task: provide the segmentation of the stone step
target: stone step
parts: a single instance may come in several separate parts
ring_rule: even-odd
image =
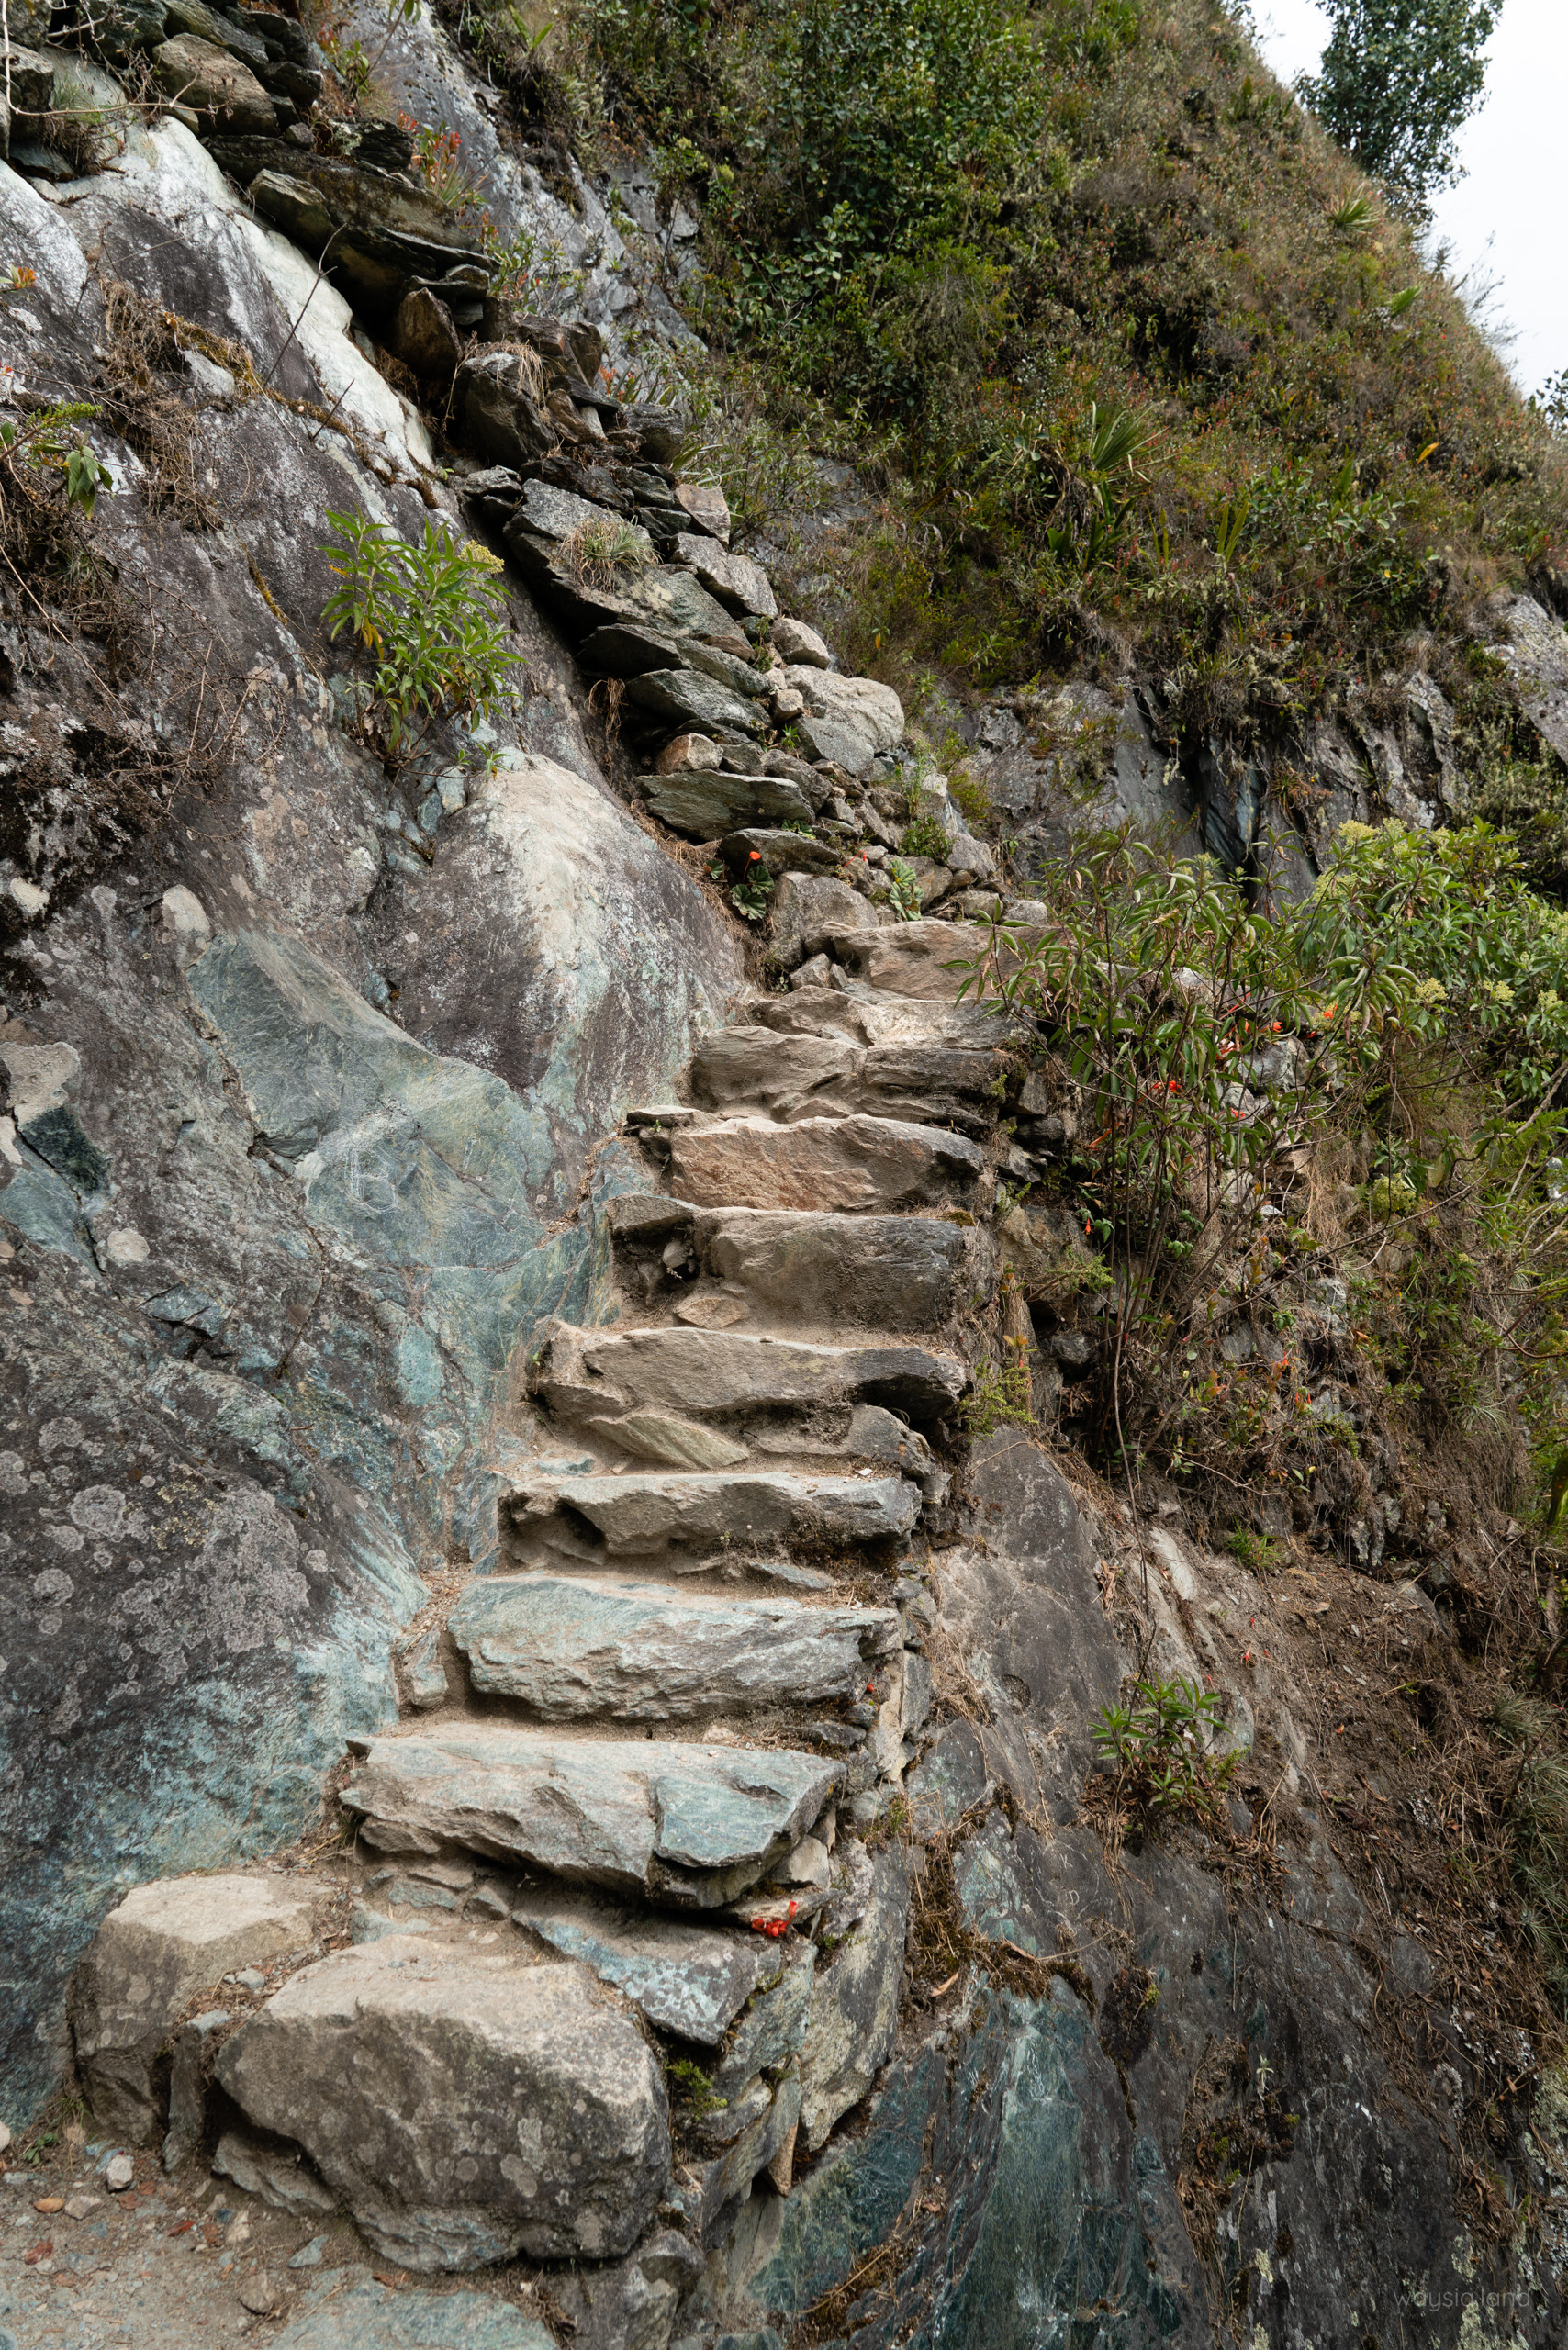
[[[696,1102],[708,1110],[731,1111],[751,1105],[789,1120],[829,1112],[859,1113],[949,1127],[980,1137],[994,1129],[1015,1064],[1002,1054],[942,1044],[915,1043],[859,1047],[842,1035],[780,1035],[767,1026],[731,1028],[703,1041],[689,1064],[688,1083]]]
[[[650,1472],[553,1477],[522,1483],[502,1497],[498,1515],[502,1556],[509,1563],[658,1564],[675,1572],[699,1572],[717,1555],[771,1545],[818,1548],[901,1543],[912,1531],[921,1505],[920,1489],[901,1476],[868,1477],[755,1472]]]
[[[843,1764],[797,1751],[641,1740],[577,1739],[512,1728],[464,1726],[369,1740],[342,1799],[361,1818],[364,1841],[380,1852],[434,1854],[454,1847],[537,1869],[560,1879],[679,1908],[715,1909],[739,1897],[795,1846],[843,1778]]]
[[[805,986],[786,994],[766,994],[745,1006],[748,1022],[784,1035],[841,1036],[866,1046],[946,1046],[971,1050],[1009,1050],[1029,1040],[1029,1024],[1010,1014],[987,1013],[968,1002],[958,1004],[900,996],[845,977],[837,986]]]
[[[566,1957],[581,1961],[633,2001],[654,2026],[706,2047],[718,2044],[748,2001],[778,1982],[786,1971],[786,1952],[778,1940],[626,1906],[600,1896],[548,1886],[522,1891],[512,1907],[512,1919]]]
[[[949,1419],[969,1382],[969,1372],[958,1358],[913,1347],[834,1347],[767,1337],[685,1328],[631,1331],[584,1329],[554,1318],[543,1326],[530,1351],[528,1391],[564,1418],[609,1422],[602,1432],[613,1438],[616,1414],[648,1407],[692,1416],[741,1422],[780,1411],[807,1412],[857,1403],[875,1403],[926,1426]]]
[[[783,1125],[763,1117],[727,1119],[676,1130],[662,1144],[670,1170],[672,1192],[699,1205],[823,1209],[868,1214],[951,1202],[968,1205],[976,1199],[984,1162],[977,1144],[941,1128],[864,1114],[843,1117],[809,1117]]]
[[[689,1202],[655,1195],[633,1195],[610,1201],[607,1211],[619,1273],[645,1305],[692,1295],[709,1283],[723,1283],[734,1308],[732,1320],[756,1312],[784,1323],[858,1327],[893,1334],[938,1329],[988,1288],[973,1225],[928,1216],[848,1215],[829,1211],[695,1207]]]
[[[537,1721],[670,1721],[849,1698],[861,1693],[878,1661],[902,1649],[902,1621],[893,1608],[816,1606],[786,1598],[733,1599],[695,1595],[651,1583],[544,1574],[487,1577],[469,1583],[448,1621],[476,1690],[519,1700]]]
[[[835,931],[829,945],[832,957],[850,977],[875,990],[950,1005],[957,1003],[960,987],[969,980],[971,997],[975,993],[973,967],[985,950],[989,934],[980,926],[926,919],[876,929]],[[1023,952],[1044,934],[1031,929],[1019,929],[1000,956],[1005,974],[1016,970]]]
[[[301,2144],[382,2256],[411,2270],[467,2269],[524,2255],[536,2260],[600,2259],[627,2252],[655,2216],[671,2176],[667,2093],[655,2053],[585,1964],[539,1961],[519,1941],[492,1952],[396,1935],[338,1952],[297,1974],[225,2042],[217,2077],[252,2124]]]

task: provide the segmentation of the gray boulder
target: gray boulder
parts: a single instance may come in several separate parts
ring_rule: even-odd
[[[629,2250],[653,2215],[669,2176],[668,2109],[661,2072],[649,2048],[583,1966],[532,1964],[516,1948],[492,1953],[395,1936],[335,1953],[303,1972],[226,2043],[217,2068],[223,2087],[255,2124],[302,2143],[382,2255],[416,2270],[470,2268],[525,2253],[537,2260],[612,2256]]]
[[[867,897],[842,881],[802,875],[790,875],[780,881],[775,892],[770,917],[769,946],[773,959],[784,968],[793,968],[806,958],[820,954],[830,940],[841,933],[859,929],[873,931],[879,926],[877,913]]]
[[[800,738],[813,760],[826,761],[857,778],[867,775],[878,755],[876,744],[868,733],[838,717],[805,711],[794,721]]]
[[[778,608],[769,579],[762,566],[745,556],[730,552],[709,536],[683,532],[674,542],[678,558],[693,571],[703,587],[734,613],[772,619]]]
[[[605,1583],[584,1577],[528,1576],[483,1578],[468,1585],[449,1621],[452,1637],[466,1656],[475,1687],[520,1700],[538,1720],[669,1721],[850,1696],[864,1680],[867,1666],[902,1645],[901,1621],[891,1609],[807,1607],[787,1599],[734,1600],[691,1596],[645,1583]]]
[[[793,832],[754,828],[739,829],[721,841],[721,853],[733,876],[744,878],[755,860],[777,878],[789,873],[832,874],[842,862],[842,850],[835,845]]]
[[[770,724],[768,713],[759,701],[741,696],[723,684],[691,668],[674,667],[634,675],[626,682],[627,699],[676,728],[694,730],[737,730],[756,734],[767,732]]]
[[[276,108],[251,69],[229,50],[193,34],[183,33],[152,50],[153,75],[162,92],[196,113],[207,128],[238,136],[268,134],[277,127]]]
[[[230,1874],[162,1879],[133,1888],[105,1919],[77,1970],[72,1990],[71,2019],[77,2064],[95,2117],[103,2129],[141,2143],[152,2138],[162,2117],[163,2095],[157,2075],[171,2025],[196,1991],[218,1986],[227,1973],[308,1945],[327,1899],[320,1886],[263,1875]]]
[[[648,808],[667,827],[692,839],[710,840],[726,835],[742,827],[790,821],[810,823],[812,814],[811,802],[800,787],[789,778],[767,776],[748,777],[723,772],[686,768],[648,778]]]
[[[796,618],[782,616],[773,621],[770,631],[770,642],[781,661],[787,664],[828,669],[833,666],[831,654],[823,639],[812,627]]]
[[[868,741],[875,753],[891,752],[902,742],[904,730],[904,715],[901,700],[893,689],[874,679],[851,677],[807,664],[787,664],[775,677],[801,693],[809,714],[833,722]]]
[[[364,1841],[382,1851],[427,1853],[452,1844],[539,1868],[564,1880],[687,1908],[715,1908],[749,1888],[817,1817],[842,1775],[840,1767],[812,1754],[647,1740],[605,1741],[488,1727],[465,1727],[370,1740],[342,1799],[363,1818]]]

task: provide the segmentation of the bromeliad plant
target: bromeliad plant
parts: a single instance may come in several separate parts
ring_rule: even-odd
[[[435,725],[451,717],[484,718],[505,689],[521,656],[511,641],[498,558],[477,543],[454,542],[447,529],[427,521],[422,541],[411,545],[389,526],[355,514],[330,512],[339,540],[323,550],[340,584],[322,612],[333,639],[348,632],[363,672],[358,725],[395,777],[417,756]]]

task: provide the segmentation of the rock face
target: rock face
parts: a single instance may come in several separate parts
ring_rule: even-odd
[[[501,1956],[456,1956],[395,1935],[308,1967],[224,2045],[219,2080],[254,2123],[300,2142],[383,2255],[416,2270],[474,2267],[523,2252],[535,2258],[607,2257],[627,2251],[653,2215],[669,2173],[668,2105],[652,2053],[580,1965],[532,1965]]]
[[[520,1699],[533,1718],[544,1721],[603,1718],[630,1721],[664,1721],[788,1704],[813,1704],[858,1693],[867,1665],[902,1645],[902,1625],[892,1610],[817,1608],[777,1600],[725,1601],[693,1598],[653,1585],[535,1576],[498,1578],[470,1587],[449,1621],[453,1638],[466,1655],[475,1687]]]
[[[161,2109],[155,2076],[172,2023],[196,1990],[218,1986],[232,1970],[308,1946],[324,1905],[319,1887],[297,1890],[282,1878],[221,1874],[160,1881],[132,1889],[105,1919],[75,1977],[72,2020],[76,2063],[99,2126],[143,2143],[157,2131]]]

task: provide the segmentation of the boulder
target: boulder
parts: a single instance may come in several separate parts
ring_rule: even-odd
[[[740,829],[721,840],[721,853],[732,874],[744,877],[755,860],[778,878],[788,872],[821,876],[834,873],[842,861],[842,852],[836,845],[793,832],[754,828]]]
[[[760,701],[739,695],[728,686],[689,667],[674,667],[634,675],[627,681],[626,697],[631,703],[683,730],[713,730],[761,733],[769,731],[770,716]]]
[[[781,616],[773,621],[768,640],[783,664],[829,669],[833,666],[831,654],[823,637],[808,624],[795,618]]]
[[[696,774],[717,772],[723,764],[719,744],[700,733],[675,737],[657,756],[656,772],[661,776],[688,771]]]
[[[152,72],[159,87],[179,103],[192,108],[207,129],[240,136],[263,136],[277,129],[277,114],[273,101],[248,66],[226,49],[188,32],[159,44],[152,51]]]
[[[874,930],[879,927],[877,914],[867,897],[842,881],[796,873],[781,879],[775,892],[770,917],[769,949],[774,961],[786,969],[821,953],[828,941],[842,932],[857,929]]]
[[[751,559],[728,551],[708,536],[684,532],[676,537],[675,547],[678,559],[694,572],[702,586],[733,613],[771,619],[778,609],[767,573]]]
[[[449,306],[426,287],[415,287],[404,297],[395,315],[388,334],[388,348],[418,376],[432,384],[450,381],[462,358],[463,343]]]
[[[71,2024],[77,2065],[90,2105],[102,2129],[142,2143],[152,2138],[162,2119],[164,2098],[159,2063],[173,2023],[196,1992],[218,1986],[227,1973],[309,1944],[327,1897],[320,1886],[266,1875],[222,1874],[161,1879],[131,1889],[105,1919],[76,1971],[72,1991]]]
[[[902,1645],[902,1627],[895,1610],[806,1606],[787,1598],[735,1599],[691,1596],[651,1583],[606,1582],[581,1576],[527,1575],[480,1578],[468,1585],[452,1614],[448,1629],[466,1658],[476,1689],[520,1700],[537,1721],[673,1721],[854,1696],[868,1665]]]
[[[558,435],[545,408],[537,375],[521,355],[512,352],[487,352],[463,363],[457,371],[453,404],[472,449],[493,464],[518,468],[553,447]]]
[[[673,1187],[684,1198],[702,1206],[830,1208],[864,1213],[953,1201],[966,1204],[974,1198],[983,1166],[982,1154],[971,1141],[939,1129],[862,1114],[839,1118],[812,1117],[783,1125],[764,1118],[733,1119],[672,1135],[669,1145]]]
[[[477,312],[490,274],[476,239],[415,189],[403,176],[308,152],[288,144],[219,139],[213,142],[217,160],[243,182],[257,214],[319,257],[326,273],[366,316],[388,321],[413,283],[425,282],[452,308],[460,326]],[[266,158],[257,169],[255,156],[244,151],[257,145]]]
[[[868,739],[878,754],[893,751],[903,738],[904,716],[901,700],[892,688],[872,678],[848,677],[809,663],[788,664],[773,674],[778,681],[800,690],[810,713],[834,721]]]
[[[812,1410],[846,1403],[878,1403],[922,1421],[948,1417],[969,1382],[966,1367],[957,1356],[910,1347],[830,1346],[740,1334],[667,1328],[630,1331],[580,1328],[555,1318],[541,1326],[530,1352],[529,1390],[554,1413],[569,1418],[618,1403],[629,1406],[663,1401],[696,1417]]]
[[[817,1818],[842,1774],[842,1767],[801,1752],[645,1740],[604,1740],[487,1726],[463,1726],[370,1740],[342,1797],[347,1809],[363,1814],[364,1841],[378,1850],[431,1852],[443,1845],[464,1846],[544,1871],[566,1881],[685,1908],[714,1908],[747,1891]]]
[[[585,1894],[570,1895],[553,1887],[522,1892],[511,1913],[516,1923],[537,1935],[565,1957],[581,1961],[635,2003],[653,2025],[703,2046],[716,2045],[754,1993],[778,1980],[786,1962],[778,1942],[633,1908]]]
[[[204,2134],[207,2116],[206,2087],[207,2053],[215,2043],[215,2035],[230,2023],[229,2010],[214,2009],[198,2015],[179,2027],[174,2038],[168,2108],[169,2129],[163,2143],[162,2157],[165,2170],[172,2172],[195,2153]]]
[[[654,464],[673,466],[679,462],[688,431],[688,420],[681,411],[653,404],[633,403],[624,408],[625,427],[636,436],[640,453]]]
[[[809,2151],[815,2154],[843,2114],[868,2094],[896,2038],[910,1898],[909,1863],[902,1850],[891,1846],[874,1856],[871,1896],[858,1924],[813,1978],[810,2018],[801,2046],[801,2127]]]
[[[669,2175],[668,2108],[661,2072],[648,2046],[583,1966],[533,1964],[517,1948],[494,1952],[393,1936],[334,1954],[304,1971],[225,2043],[217,2069],[223,2087],[255,2124],[301,2143],[382,2256],[416,2270],[470,2268],[525,2254],[533,2259],[603,2258],[628,2251],[654,2215]]]
[[[875,1543],[904,1537],[914,1521],[913,1490],[894,1480],[874,1482],[729,1471],[725,1472],[643,1473],[543,1478],[521,1485],[502,1501],[499,1521],[503,1552],[515,1562],[621,1566],[633,1561],[681,1572],[699,1572],[716,1551],[727,1550],[737,1539],[752,1543]]]
[[[829,762],[855,778],[863,777],[869,771],[877,756],[876,745],[868,733],[839,718],[812,713],[803,708],[793,722],[801,740],[813,759]]]
[[[649,778],[647,804],[651,812],[671,829],[695,840],[711,840],[745,827],[785,820],[810,823],[812,814],[811,802],[797,785],[786,778],[686,768]]]
[[[731,514],[723,492],[715,485],[678,482],[673,494],[682,513],[690,520],[699,532],[712,538],[727,550],[731,528]]]

